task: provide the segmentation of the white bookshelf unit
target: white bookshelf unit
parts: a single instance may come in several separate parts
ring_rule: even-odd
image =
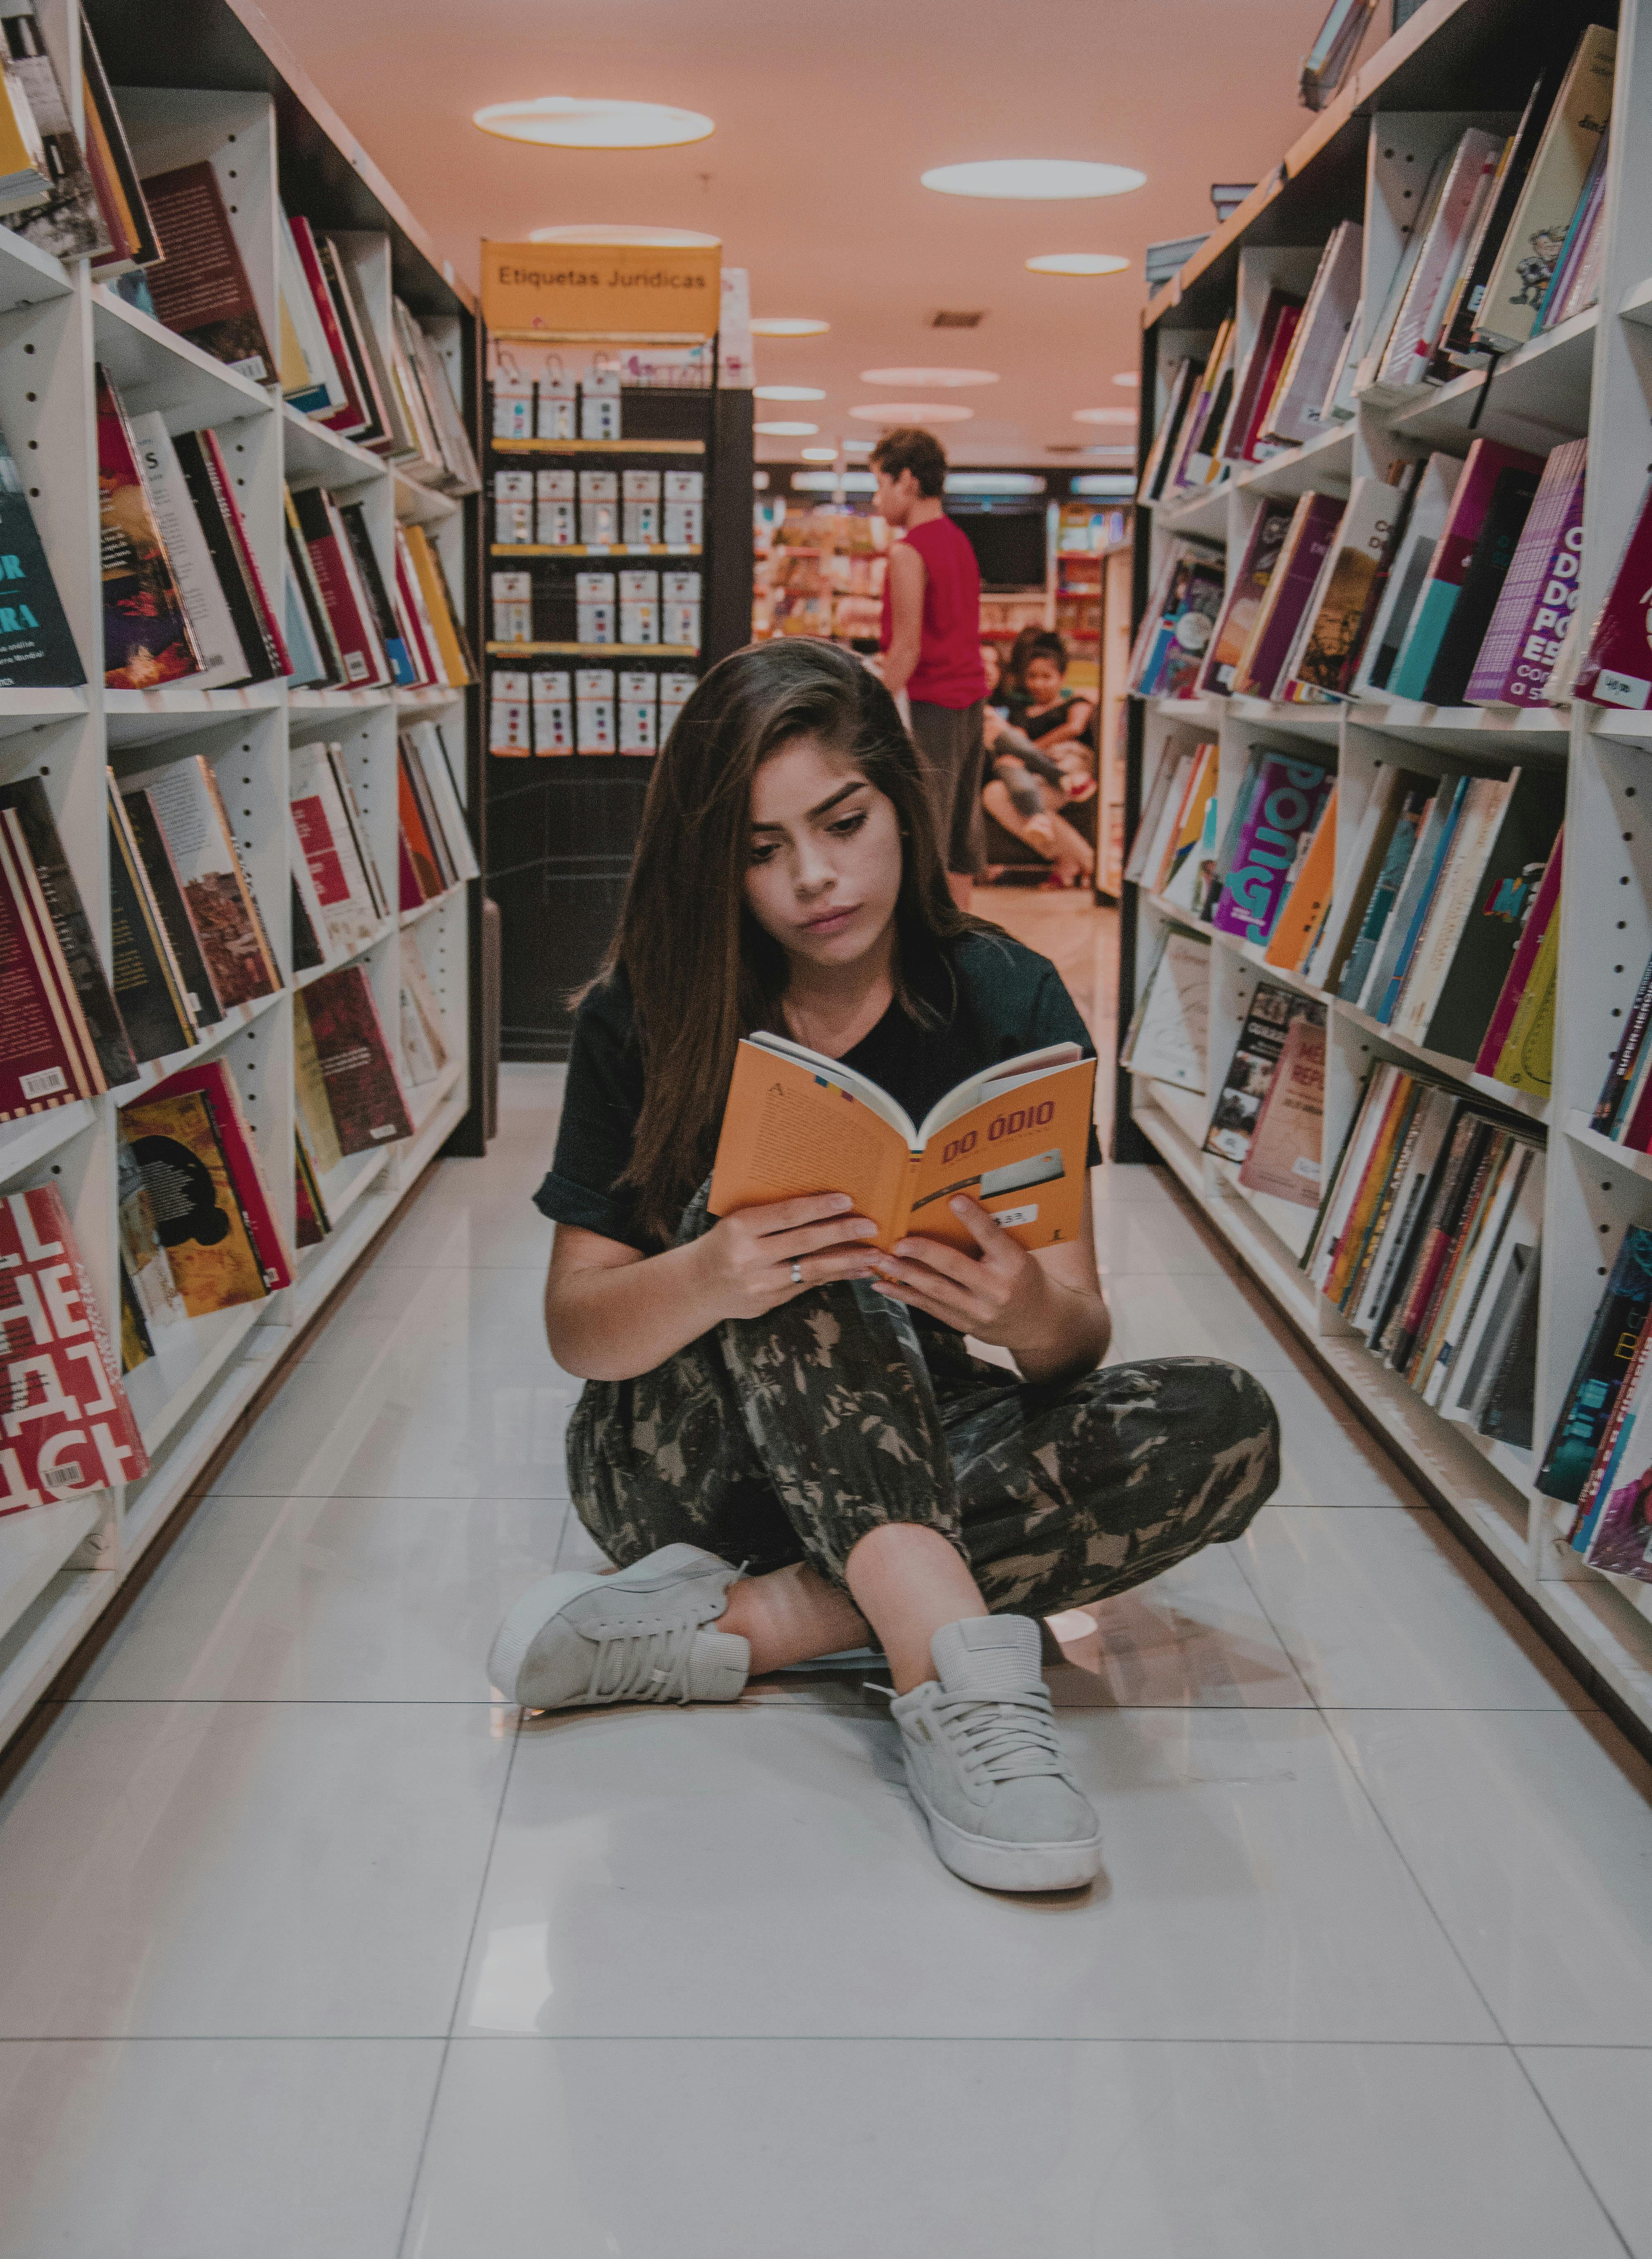
[[[66,267],[0,226],[0,423],[17,460],[89,680],[83,690],[0,691],[0,780],[42,777],[80,889],[107,958],[110,915],[104,777],[200,753],[211,763],[282,974],[279,994],[231,1008],[199,1044],[107,1095],[0,1127],[0,1192],[51,1182],[64,1195],[111,1336],[120,1337],[115,1186],[117,1108],[178,1065],[217,1055],[231,1065],[290,1241],[294,1219],[293,987],[289,910],[288,747],[320,739],[342,745],[381,871],[397,871],[396,735],[409,719],[439,722],[473,830],[479,829],[476,693],[290,691],[280,681],[223,691],[104,689],[94,367],[107,368],[132,413],[160,410],[170,431],[217,431],[267,588],[282,588],[282,486],[323,485],[363,502],[388,577],[394,520],[417,520],[439,548],[456,604],[470,611],[476,599],[476,505],[422,485],[283,405],[278,390],[251,383],[88,279],[84,260]],[[398,1026],[397,953],[406,940],[419,949],[443,1013],[449,1062],[438,1080],[408,1089],[412,1137],[345,1161],[321,1181],[334,1229],[302,1254],[291,1289],[170,1329],[127,1383],[153,1465],[139,1483],[0,1518],[0,1746],[14,1734],[309,1323],[449,1138],[480,1152],[481,1102],[471,1036],[481,905],[474,882],[384,923],[362,951],[386,1029]],[[253,6],[156,0],[139,11],[93,0],[88,10],[141,174],[206,160],[215,167],[267,336],[276,338],[277,199],[341,236],[382,334],[389,333],[393,288],[436,340],[474,433],[479,328],[473,303]],[[80,16],[68,0],[42,0],[42,25],[80,126]]]
[[[1353,1007],[1328,996],[1323,1167],[1335,1165],[1372,1058],[1413,1059],[1540,1125],[1547,1144],[1535,1450],[1520,1452],[1440,1416],[1378,1360],[1298,1265],[1313,1213],[1245,1192],[1233,1167],[1200,1149],[1263,961],[1260,949],[1214,931],[1132,886],[1125,890],[1121,1012],[1127,1022],[1165,922],[1207,934],[1212,948],[1207,1097],[1121,1076],[1117,1158],[1162,1161],[1359,1407],[1571,1659],[1594,1673],[1604,1699],[1644,1735],[1652,1730],[1652,1586],[1589,1569],[1563,1540],[1571,1512],[1536,1493],[1531,1482],[1626,1226],[1652,1224],[1652,1164],[1589,1130],[1590,1115],[1652,943],[1652,716],[1610,713],[1585,703],[1523,712],[1385,701],[1307,708],[1246,699],[1134,700],[1127,804],[1133,828],[1160,759],[1195,738],[1219,742],[1219,837],[1253,745],[1332,757],[1339,777],[1338,888],[1351,887],[1354,825],[1384,763],[1426,772],[1467,766],[1501,776],[1516,762],[1564,773],[1566,804],[1553,1094],[1541,1102],[1406,1042]],[[1483,372],[1404,398],[1376,388],[1357,397],[1355,420],[1195,496],[1138,512],[1136,613],[1168,538],[1188,533],[1224,544],[1231,575],[1264,495],[1347,494],[1351,479],[1434,448],[1464,455],[1477,433],[1540,452],[1586,434],[1589,443],[1580,625],[1599,609],[1652,462],[1652,0],[1540,11],[1520,0],[1428,0],[1311,124],[1273,172],[1143,311],[1143,450],[1171,365],[1208,348],[1220,322],[1236,307],[1243,357],[1271,286],[1305,289],[1332,228],[1349,218],[1364,224],[1365,344],[1431,162],[1470,124],[1511,124],[1543,61],[1564,67],[1587,24],[1616,22],[1618,40],[1599,303]]]

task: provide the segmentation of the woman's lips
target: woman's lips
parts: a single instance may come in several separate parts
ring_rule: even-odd
[[[855,915],[858,906],[852,905],[824,913],[816,918],[804,922],[803,930],[817,934],[834,931],[841,929]]]

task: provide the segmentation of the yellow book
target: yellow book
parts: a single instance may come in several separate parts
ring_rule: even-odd
[[[1299,972],[1328,909],[1335,873],[1336,787],[1334,783],[1295,880],[1279,914],[1264,955],[1266,964],[1291,972]]]
[[[1495,1080],[1547,1099],[1551,1094],[1555,1002],[1557,967],[1559,918],[1556,915],[1549,921],[1495,1071]]]
[[[296,1106],[313,1172],[320,1177],[340,1164],[343,1157],[327,1095],[324,1076],[301,991],[293,1015],[294,1058]]]
[[[709,1194],[713,1215],[816,1194],[842,1193],[879,1227],[877,1244],[887,1251],[910,1231],[972,1252],[978,1243],[950,1206],[951,1195],[967,1193],[1029,1251],[1079,1237],[1087,1173],[1096,1062],[1080,1058],[1075,1044],[1057,1044],[985,1069],[945,1095],[919,1125],[879,1087],[839,1062],[777,1036],[759,1032],[739,1044]]]
[[[140,1167],[160,1239],[188,1315],[193,1318],[264,1297],[269,1290],[219,1145],[209,1101],[199,1091],[136,1101],[121,1110],[120,1127]]]
[[[316,381],[284,296],[278,298],[278,348],[280,383],[284,396],[308,390]]]
[[[1202,832],[1207,805],[1216,787],[1219,747],[1214,741],[1201,745],[1200,756],[1191,774],[1176,831],[1150,890],[1161,894],[1186,856],[1197,844]]]
[[[450,685],[456,688],[467,684],[472,678],[452,617],[446,581],[423,526],[409,524],[402,529],[416,572]]]

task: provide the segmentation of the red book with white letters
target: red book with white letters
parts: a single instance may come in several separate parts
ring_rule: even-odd
[[[147,1454],[120,1376],[120,1366],[76,1244],[65,1203],[53,1187],[7,1194],[0,1202],[0,1516],[53,1503],[66,1497],[135,1481],[148,1470]]]

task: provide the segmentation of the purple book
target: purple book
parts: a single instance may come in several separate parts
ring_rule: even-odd
[[[1260,942],[1269,938],[1286,891],[1300,836],[1314,830],[1333,783],[1332,773],[1322,767],[1258,747],[1260,760],[1240,833],[1211,921],[1218,930]]]
[[[1581,438],[1556,447],[1550,453],[1467,688],[1467,702],[1533,707],[1543,705],[1549,680],[1559,652],[1562,636],[1577,602],[1582,543],[1586,441]]]
[[[1314,494],[1303,517],[1299,537],[1292,544],[1289,538],[1274,576],[1282,582],[1243,681],[1234,688],[1243,694],[1271,699],[1276,695],[1278,678],[1290,653],[1303,612],[1312,594],[1327,551],[1335,535],[1347,506],[1347,499]]]

